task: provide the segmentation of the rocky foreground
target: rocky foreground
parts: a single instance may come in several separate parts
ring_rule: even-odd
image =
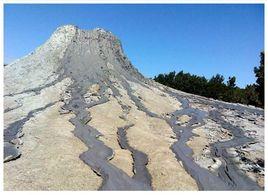
[[[57,29],[46,43],[27,56],[4,67],[4,92],[4,190],[11,190],[264,190],[264,111],[258,108],[242,105],[227,103],[177,91],[145,78],[134,68],[123,52],[120,41],[111,33],[102,29],[84,31],[70,24]]]

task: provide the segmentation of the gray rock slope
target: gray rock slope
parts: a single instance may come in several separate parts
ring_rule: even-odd
[[[242,105],[227,103],[181,92],[163,86],[142,76],[124,54],[120,40],[110,32],[98,28],[90,31],[83,30],[71,25],[67,25],[58,28],[47,42],[25,57],[5,66],[4,71],[4,159],[5,189],[57,189],[76,189],[72,182],[80,183],[77,189],[84,190],[83,186],[93,186],[88,189],[94,189],[99,181],[97,189],[102,190],[198,190],[261,190],[264,186],[264,124],[264,113],[262,109]],[[71,119],[61,122],[55,133],[63,132],[67,123],[73,128],[71,141],[80,141],[88,149],[81,152],[79,156],[64,155],[65,149],[60,150],[66,163],[72,167],[73,179],[68,184],[60,179],[64,165],[58,167],[58,185],[54,186],[53,177],[50,184],[44,182],[52,170],[47,169],[54,164],[45,165],[39,157],[46,150],[48,156],[56,151],[49,146],[54,141],[42,129],[54,129],[55,120],[67,115]],[[95,179],[81,181],[77,172],[82,161],[91,171]],[[47,122],[42,126],[38,119],[51,109],[58,107],[58,114],[53,118],[46,118]],[[29,181],[34,171],[41,169],[47,170],[47,174],[33,181]],[[65,148],[64,143],[60,142],[55,147]],[[15,173],[21,180],[12,179]],[[30,157],[33,164],[28,166]],[[28,128],[33,124],[37,125],[33,128]],[[55,158],[52,154],[50,158]]]

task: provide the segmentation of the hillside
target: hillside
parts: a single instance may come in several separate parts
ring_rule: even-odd
[[[58,28],[44,44],[28,55],[4,67],[4,190],[11,190],[263,190],[264,184],[264,113],[263,109],[236,104],[227,103],[171,89],[144,77],[131,63],[123,52],[120,40],[111,33],[103,29],[83,30],[71,25],[67,25]]]

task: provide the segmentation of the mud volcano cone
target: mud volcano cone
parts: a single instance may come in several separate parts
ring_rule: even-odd
[[[179,190],[262,190],[261,173],[265,170],[254,162],[254,158],[263,159],[263,109],[217,101],[171,89],[144,77],[131,63],[124,53],[119,39],[110,32],[99,28],[92,30],[82,30],[70,24],[58,28],[44,44],[28,55],[4,67],[4,163],[5,189],[18,190]],[[245,147],[249,151],[248,161],[243,160],[242,151]],[[257,133],[253,136],[244,128],[245,124],[249,126]],[[257,171],[253,173],[243,168],[248,164]]]

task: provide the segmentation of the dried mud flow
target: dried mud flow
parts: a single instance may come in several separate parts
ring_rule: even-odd
[[[45,190],[84,189],[114,190],[264,190],[264,166],[259,162],[264,162],[264,142],[263,137],[264,125],[264,110],[257,108],[243,105],[227,103],[189,94],[166,87],[142,76],[124,54],[120,40],[110,32],[102,29],[83,30],[71,25],[66,25],[58,28],[47,42],[25,57],[5,66],[4,125],[4,184],[5,190],[33,189]],[[48,153],[56,152],[45,144],[55,144],[55,147],[64,148],[64,142],[56,143],[49,137],[58,136],[65,140],[66,132],[64,125],[69,124],[73,127],[72,136],[67,138],[75,142],[80,142],[87,149],[81,151],[79,156],[68,154],[68,161],[64,158],[66,151],[62,150],[62,161],[69,167],[73,185],[66,183],[61,175],[69,174],[58,165],[44,163],[44,159],[33,155],[42,153],[44,148],[48,148]],[[46,123],[39,122],[39,118],[52,107],[61,102],[61,106],[56,117],[66,116],[70,117],[53,135],[47,136],[45,129],[50,128],[52,119],[48,118]],[[192,131],[200,127],[204,132],[208,141],[207,148],[199,148],[203,153],[196,158],[189,142],[195,144],[195,138],[199,136]],[[35,180],[33,174],[43,169],[46,178],[57,169],[57,178],[50,178],[48,182],[41,179]],[[78,170],[91,175],[91,179],[80,179]],[[219,133],[222,129],[226,129],[231,137],[220,137]],[[207,130],[208,121],[218,127],[212,131]],[[28,126],[35,124],[35,128],[30,130]],[[14,175],[21,179],[14,180]],[[79,162],[83,162],[86,166],[82,166]],[[110,109],[107,104],[113,105]]]
[[[173,92],[170,93],[174,96],[182,103],[183,109],[177,111],[172,113],[172,117],[168,120],[169,123],[172,127],[178,138],[178,142],[177,142],[171,147],[178,159],[182,161],[188,172],[195,178],[198,183],[200,189],[205,190],[260,190],[260,187],[254,182],[241,173],[229,157],[226,151],[226,148],[230,148],[236,146],[242,145],[246,143],[250,142],[251,139],[246,137],[241,129],[235,127],[222,119],[220,114],[218,111],[214,110],[207,113],[190,107],[187,98],[182,98]],[[191,157],[191,150],[186,144],[190,137],[193,136],[192,129],[200,127],[204,125],[203,118],[208,117],[215,121],[224,127],[230,130],[234,136],[234,138],[228,141],[217,142],[210,145],[211,149],[214,156],[221,158],[222,164],[217,171],[217,175],[213,174],[207,170],[200,167],[194,163]],[[187,115],[192,117],[188,124],[184,127],[180,127],[176,126],[176,118],[183,115]],[[226,107],[223,103],[221,107]]]

